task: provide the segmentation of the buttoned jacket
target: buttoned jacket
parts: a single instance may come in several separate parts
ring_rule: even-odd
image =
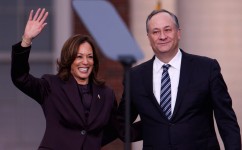
[[[241,143],[240,130],[235,113],[232,107],[232,101],[226,85],[222,76],[219,64],[215,59],[189,54],[182,51],[182,56],[178,89],[177,97],[173,114],[170,120],[167,119],[153,93],[153,66],[154,58],[144,63],[130,69],[130,99],[131,123],[136,119],[137,115],[140,115],[142,125],[143,143],[143,150],[220,150],[218,139],[215,130],[215,121],[216,119],[218,129],[226,150],[241,150]],[[123,120],[125,109],[125,91],[122,100],[119,106],[118,112],[119,120]],[[156,82],[161,82],[160,80]]]
[[[66,81],[61,80],[57,75],[44,75],[40,78],[35,77],[29,73],[30,69],[28,61],[31,47],[25,48],[21,47],[20,43],[13,46],[12,57],[12,63],[11,74],[13,83],[23,92],[39,103],[43,110],[44,115],[46,119],[46,129],[41,143],[38,150],[101,150],[101,143],[103,135],[103,130],[109,126],[111,126],[112,119],[115,114],[116,106],[116,99],[113,90],[106,86],[99,86],[93,83],[92,84],[92,103],[90,109],[89,116],[86,120],[84,113],[84,108],[81,101],[81,97],[79,94],[76,80],[72,76]]]

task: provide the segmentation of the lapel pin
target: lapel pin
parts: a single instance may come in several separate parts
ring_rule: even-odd
[[[100,95],[98,93],[98,99],[100,99]]]

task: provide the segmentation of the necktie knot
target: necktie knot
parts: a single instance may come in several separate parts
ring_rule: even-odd
[[[162,66],[164,71],[167,71],[169,69],[170,65],[171,64],[165,64]]]

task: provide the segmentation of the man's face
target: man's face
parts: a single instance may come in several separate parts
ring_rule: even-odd
[[[149,41],[152,48],[157,57],[158,57],[164,54],[167,54],[171,56],[175,55],[178,49],[178,45],[180,38],[180,29],[177,28],[173,19],[168,13],[162,12],[157,14],[156,14],[149,20],[148,25],[148,33],[147,33]]]

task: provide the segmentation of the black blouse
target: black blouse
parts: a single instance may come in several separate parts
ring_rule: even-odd
[[[80,96],[81,96],[81,100],[85,110],[85,112],[86,120],[88,118],[90,110],[92,99],[91,88],[90,84],[84,85],[80,85],[80,84],[78,85]]]

